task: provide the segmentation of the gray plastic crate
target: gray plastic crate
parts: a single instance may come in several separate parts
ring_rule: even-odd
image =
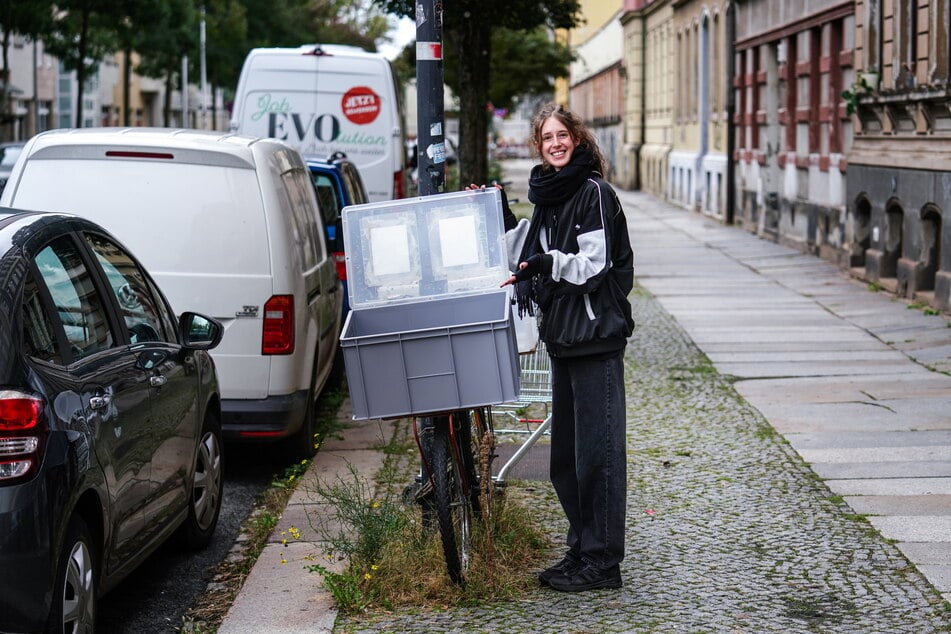
[[[447,297],[414,303],[389,305],[353,310],[349,313],[340,339],[355,420],[398,417],[498,404],[517,399],[519,387],[519,368],[517,347],[508,293],[500,291],[486,294]]]

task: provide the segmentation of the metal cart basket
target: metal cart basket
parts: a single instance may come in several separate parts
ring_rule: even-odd
[[[551,415],[550,406],[552,397],[551,386],[550,358],[543,342],[539,341],[533,352],[519,355],[521,389],[518,400],[492,407],[492,414],[503,418],[507,425],[500,425],[495,430],[496,434],[505,434],[509,433],[530,435],[500,469],[494,479],[498,483],[504,482],[508,473],[531,448],[540,437],[548,433],[551,423]]]

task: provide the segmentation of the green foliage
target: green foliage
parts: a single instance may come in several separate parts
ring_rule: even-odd
[[[100,60],[118,49],[118,40],[115,26],[117,17],[121,12],[115,2],[94,2],[90,0],[64,0],[57,3],[56,16],[50,30],[44,39],[47,52],[57,57],[67,69],[76,71],[82,80],[91,71],[96,69]]]
[[[55,3],[51,0],[0,0],[0,29],[5,33],[18,33],[35,37],[42,37],[51,29],[53,22],[53,10]]]
[[[495,108],[513,109],[517,97],[550,94],[554,89],[554,78],[568,76],[569,66],[574,57],[569,48],[558,42],[552,41],[544,28],[537,28],[527,32],[499,28],[491,32],[490,82],[488,98]],[[453,46],[446,46],[444,71],[445,81],[454,91],[459,91],[458,64],[458,49]]]
[[[455,51],[463,53],[455,56],[456,63],[444,62],[444,75],[457,78],[446,82],[455,90],[460,102],[460,182],[487,182],[488,160],[487,152],[488,126],[486,107],[490,101],[490,86],[502,80],[491,74],[495,56],[510,54],[510,50],[494,51],[496,33],[503,28],[514,32],[510,37],[531,40],[528,36],[541,27],[549,29],[572,28],[582,22],[580,3],[576,0],[466,0],[458,2],[443,3],[443,43],[448,61]],[[539,74],[546,76],[553,74],[550,69],[537,70],[540,59],[512,58],[509,73],[530,66],[533,74],[531,90],[540,90],[537,82],[543,83],[547,78],[533,76]],[[410,0],[373,0],[388,12],[411,17],[415,15],[415,4]],[[511,88],[500,89],[500,101],[507,101]],[[522,79],[528,75],[520,73]]]
[[[841,95],[846,104],[847,110],[847,114],[851,115],[857,111],[861,96],[872,93],[876,87],[868,83],[866,79],[867,73],[863,72],[857,72],[857,78],[848,89],[844,90]]]

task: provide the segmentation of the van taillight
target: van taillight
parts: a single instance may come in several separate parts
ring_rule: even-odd
[[[40,447],[48,430],[41,424],[43,412],[43,400],[15,390],[0,390],[0,483],[20,478],[31,473],[39,462]]]
[[[403,174],[400,170],[394,173],[394,199],[401,199],[405,197],[404,180]]]
[[[262,339],[262,355],[277,355],[292,354],[294,350],[294,301],[292,296],[288,295],[272,296],[265,304]]]
[[[347,279],[346,263],[345,252],[333,252],[332,257],[334,261],[338,277],[342,281],[346,281]]]

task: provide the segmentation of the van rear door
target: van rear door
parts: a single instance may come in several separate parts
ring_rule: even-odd
[[[346,51],[347,47],[324,46],[295,49],[255,49],[249,54],[243,69],[235,101],[235,119],[232,127],[240,134],[280,139],[298,149],[302,155],[324,158],[338,151],[344,152],[359,168],[371,201],[389,200],[403,196],[402,183],[405,173],[402,112],[390,64],[382,55]]]
[[[226,329],[221,344],[211,353],[216,362],[223,399],[262,399],[267,397],[271,359],[261,355],[262,306],[273,293],[270,246],[262,196],[255,169],[232,154],[159,148],[151,152],[93,145],[63,145],[41,148],[24,163],[20,180],[14,185],[10,204],[23,208],[74,213],[103,225],[134,252],[162,289],[176,314],[191,309],[217,318]],[[227,226],[222,223],[224,216],[233,219]]]

